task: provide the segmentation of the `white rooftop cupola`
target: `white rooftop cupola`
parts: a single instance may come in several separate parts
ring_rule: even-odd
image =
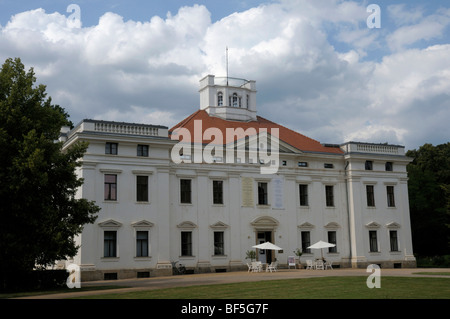
[[[256,88],[255,81],[235,78],[223,77],[216,77],[213,75],[208,75],[200,80],[200,109],[205,111],[211,116],[216,116],[226,120],[249,121],[256,120]]]

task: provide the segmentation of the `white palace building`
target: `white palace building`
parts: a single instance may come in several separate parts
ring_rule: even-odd
[[[84,120],[71,130],[63,128],[61,136],[65,149],[78,141],[88,141],[89,147],[77,172],[84,182],[77,196],[95,201],[101,208],[95,223],[86,225],[76,241],[80,247],[77,255],[67,262],[81,266],[81,281],[171,275],[173,262],[177,261],[194,273],[247,270],[246,252],[257,250],[257,258],[263,262],[279,261],[279,267],[288,267],[288,259],[298,248],[303,253],[298,261],[304,265],[306,260],[321,257],[321,251],[306,248],[321,239],[337,246],[321,250],[325,259],[333,262],[333,267],[367,267],[370,263],[385,267],[416,267],[412,249],[406,166],[411,160],[405,156],[404,147],[396,145],[352,142],[328,146],[257,115],[255,82],[209,75],[200,80],[200,109],[173,127],[93,120]],[[268,240],[283,249],[278,251],[258,250],[251,247]]]

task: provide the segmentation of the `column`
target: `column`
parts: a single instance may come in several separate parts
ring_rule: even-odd
[[[169,173],[169,168],[158,168],[156,173],[157,193],[155,197],[157,212],[157,220],[155,224],[157,233],[157,237],[158,239],[156,243],[152,243],[152,247],[157,249],[152,249],[152,257],[156,259],[156,271],[158,275],[171,275],[172,273],[170,258],[170,243],[171,239],[170,232],[170,200],[169,196],[170,192]]]
[[[360,180],[360,177],[355,177],[349,176],[348,179],[349,216],[350,238],[351,264],[353,268],[358,268],[360,264],[365,264],[367,260],[365,254],[366,249],[364,247],[366,233],[366,229],[363,224],[361,207],[363,207],[361,201],[362,196],[361,193],[362,188]]]
[[[197,207],[196,211],[197,215],[198,235],[198,250],[197,267],[199,272],[210,272],[211,262],[210,263],[211,255],[210,248],[212,244],[212,238],[210,237],[209,212],[209,207],[211,207],[212,200],[210,195],[213,194],[209,188],[210,185],[208,175],[208,171],[204,170],[197,170],[196,186],[197,202]]]

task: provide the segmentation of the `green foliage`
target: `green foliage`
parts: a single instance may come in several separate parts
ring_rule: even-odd
[[[450,143],[434,146],[430,144],[425,144],[417,150],[408,151],[406,155],[414,159],[407,167],[409,181],[408,183],[413,241],[413,248],[415,253],[422,256],[430,256],[450,254],[450,230],[449,226],[450,222]]]
[[[252,250],[250,250],[246,252],[246,259],[250,259],[252,261],[256,259],[256,251]]]
[[[423,257],[419,256],[417,259],[417,267],[426,268],[450,268],[450,255],[442,255],[440,256],[427,256]]]
[[[294,251],[292,251],[296,254],[295,255],[299,257],[302,256],[302,251],[298,248]]]
[[[68,115],[61,106],[51,104],[51,98],[47,98],[44,85],[34,86],[36,79],[32,68],[26,73],[20,59],[6,59],[0,71],[0,147],[2,151],[0,157],[0,199],[2,204],[0,208],[0,289],[4,287],[6,278],[20,274],[28,273],[37,266],[44,266],[60,259],[75,255],[77,250],[73,237],[81,232],[84,224],[93,222],[99,209],[93,202],[75,198],[76,189],[82,184],[82,180],[77,178],[75,170],[87,148],[87,144],[78,144],[62,153],[62,143],[57,142],[61,127],[72,124],[68,119]]]

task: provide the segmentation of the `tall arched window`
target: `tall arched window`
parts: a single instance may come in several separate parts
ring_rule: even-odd
[[[233,107],[237,107],[238,105],[238,98],[237,93],[233,93],[232,101],[232,105]]]
[[[219,106],[223,106],[223,96],[222,92],[219,92],[218,94],[218,98],[217,105]]]

